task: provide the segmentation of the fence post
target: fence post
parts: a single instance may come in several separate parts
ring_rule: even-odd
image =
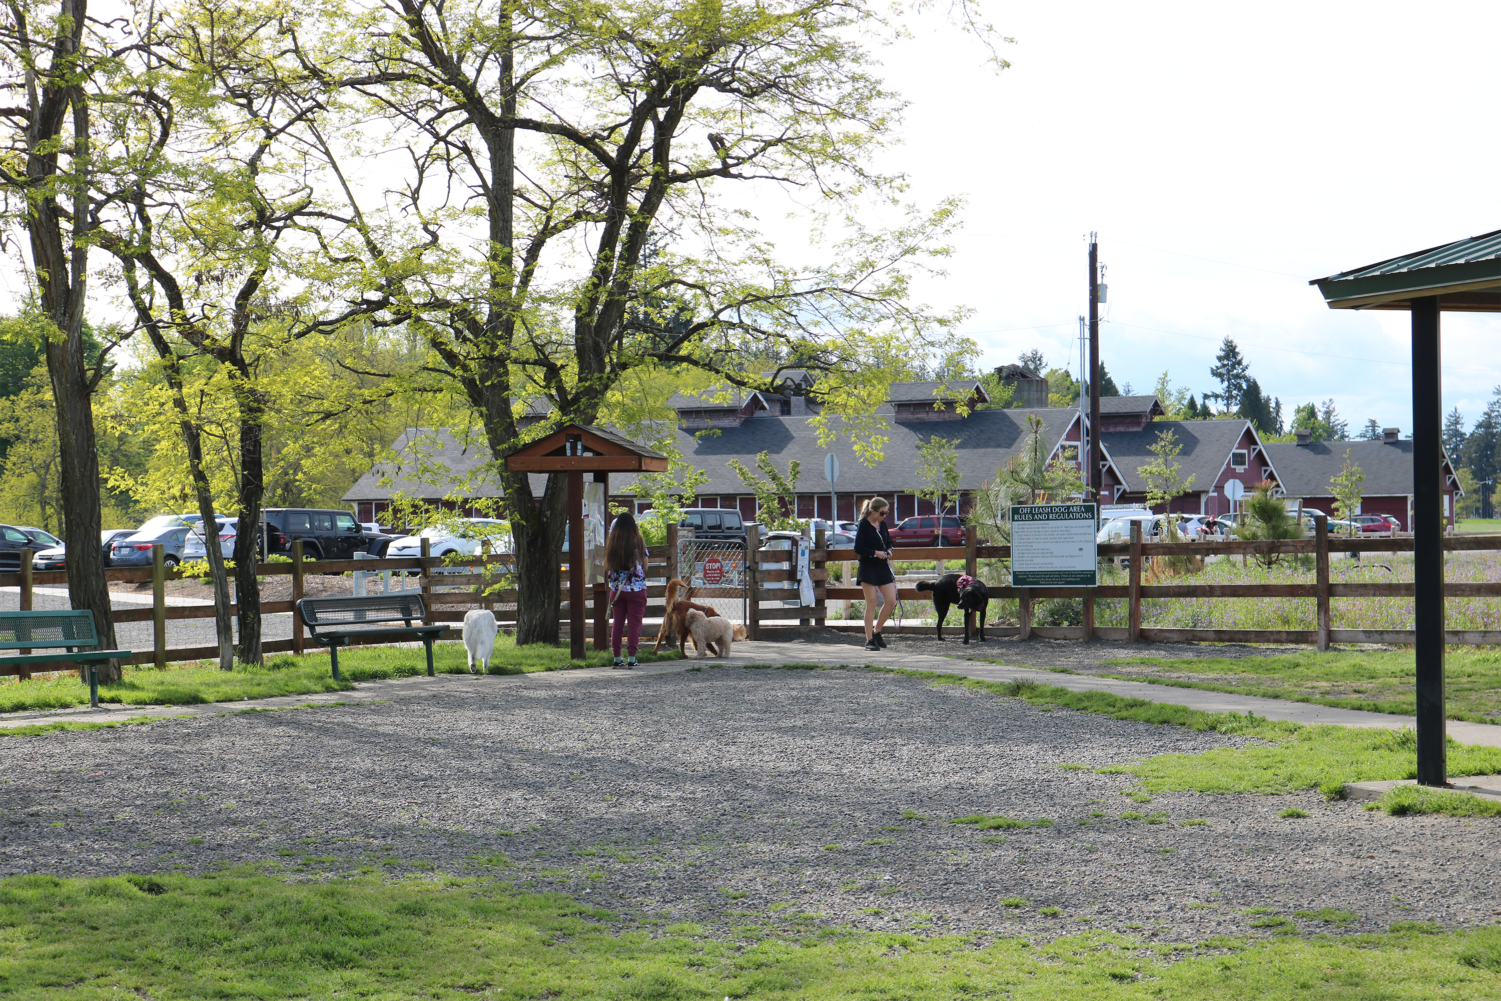
[[[978,576],[977,561],[977,549],[978,539],[976,526],[972,524],[965,527],[965,544],[966,552],[964,573],[969,576],[974,577]],[[965,636],[969,635],[974,625],[973,620],[974,612],[965,612]],[[983,630],[983,622],[979,624]]]
[[[816,569],[825,571],[823,581],[814,580],[815,595],[821,586],[824,590],[824,597],[815,597],[814,613],[812,624],[819,629],[826,627],[827,621],[827,599],[826,594],[828,583],[826,550],[828,538],[827,529],[821,527],[815,531],[814,544],[815,549],[825,554],[810,565],[810,569]]]
[[[1315,524],[1317,597],[1317,650],[1328,651],[1330,644],[1331,614],[1330,601],[1329,546],[1327,515],[1319,514],[1314,516]]]
[[[679,525],[670,523],[666,528],[667,559],[666,574],[668,580],[675,579],[682,579],[679,563]]]
[[[760,524],[750,522],[747,526],[746,576],[748,591],[748,602],[746,631],[748,640],[759,640],[760,604],[760,585],[759,558],[757,554],[761,546],[761,535]]]
[[[1018,606],[1020,630],[1019,639],[1025,641],[1030,639],[1031,633],[1031,602],[1029,588],[1018,588]]]
[[[302,620],[296,609],[296,603],[305,596],[303,563],[304,555],[304,542],[300,539],[294,539],[291,544],[292,572],[292,600],[294,605],[292,641],[294,654],[301,655],[304,651],[304,628]]]
[[[1140,521],[1132,520],[1130,528],[1129,605],[1128,616],[1128,642],[1134,643],[1140,641],[1141,623],[1141,600],[1142,538]]]
[[[33,611],[33,563],[34,551],[28,548],[20,550],[20,580],[19,611]]]
[[[165,607],[165,553],[163,544],[157,544],[152,547],[153,622],[153,639],[154,665],[158,668],[165,668],[167,652]]]
[[[434,611],[431,606],[431,600],[433,593],[431,558],[431,540],[424,535],[420,540],[420,565],[419,574],[420,588],[425,615],[423,625],[431,625],[434,621]]]

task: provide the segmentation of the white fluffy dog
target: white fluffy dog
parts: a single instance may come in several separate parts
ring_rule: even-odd
[[[475,663],[480,662],[483,671],[487,672],[497,634],[497,622],[492,612],[481,609],[466,612],[462,631],[463,641],[467,651],[469,672],[476,674]]]
[[[711,618],[696,610],[690,610],[685,617],[686,624],[695,649],[700,658],[707,658],[712,650],[716,656],[723,658],[730,656],[732,643],[734,636],[734,627],[727,619],[717,616]]]

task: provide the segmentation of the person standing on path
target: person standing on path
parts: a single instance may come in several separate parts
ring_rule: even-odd
[[[609,603],[613,615],[612,646],[614,658],[612,669],[634,669],[637,665],[637,652],[647,600],[646,566],[648,557],[645,544],[633,515],[624,512],[615,520],[606,543],[607,582],[610,589]],[[628,661],[621,660],[622,630],[626,633]]]
[[[880,629],[894,610],[896,601],[895,577],[890,565],[893,546],[884,518],[889,505],[884,498],[874,497],[867,501],[862,511],[853,547],[860,558],[857,577],[865,596],[865,630],[867,650],[879,650],[887,647]],[[875,603],[879,599],[880,605],[879,621],[875,617]]]

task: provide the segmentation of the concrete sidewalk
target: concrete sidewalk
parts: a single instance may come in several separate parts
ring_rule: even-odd
[[[0,728],[63,721],[109,722],[142,717],[200,716],[251,709],[275,709],[309,705],[386,700],[453,691],[455,686],[494,684],[565,685],[606,677],[627,680],[686,670],[692,667],[815,664],[822,666],[875,666],[944,673],[993,682],[1029,680],[1074,691],[1101,691],[1128,698],[1180,705],[1208,712],[1249,712],[1274,720],[1391,729],[1415,726],[1415,717],[1336,708],[1305,703],[1010,666],[931,655],[900,654],[890,650],[874,652],[850,645],[791,642],[741,642],[734,644],[734,656],[727,660],[694,658],[643,665],[634,672],[616,672],[607,667],[503,676],[444,675],[358,683],[354,691],[180,707],[109,706],[8,714],[0,718]],[[1501,726],[1452,721],[1447,724],[1447,733],[1461,743],[1501,747]]]

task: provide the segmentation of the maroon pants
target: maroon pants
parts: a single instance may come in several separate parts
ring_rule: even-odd
[[[647,593],[644,589],[639,591],[627,591],[619,593],[613,607],[612,649],[615,656],[620,656],[623,627],[626,632],[628,653],[633,657],[637,653],[644,615],[647,603]]]

